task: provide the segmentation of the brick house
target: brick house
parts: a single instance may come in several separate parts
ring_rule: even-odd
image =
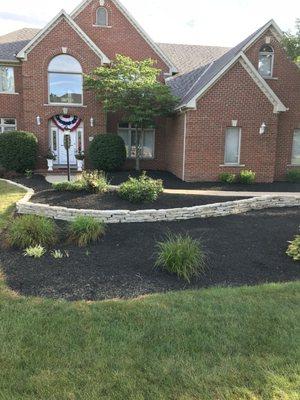
[[[150,129],[144,134],[142,169],[168,170],[185,181],[216,181],[221,172],[237,172],[243,169],[255,170],[259,182],[270,182],[284,179],[288,170],[300,166],[300,70],[287,56],[280,43],[282,33],[274,21],[268,23],[232,49],[213,47],[154,43],[141,27],[118,0],[85,0],[69,15],[63,10],[42,30],[23,29],[0,37],[0,132],[16,129],[30,131],[36,134],[39,144],[39,170],[46,170],[45,156],[49,148],[57,155],[56,168],[66,168],[66,152],[63,145],[64,127],[69,127],[72,145],[70,159],[72,166],[76,167],[75,153],[80,146],[84,151],[97,133],[117,133],[124,139],[128,152],[127,169],[134,165],[134,130],[115,115],[105,115],[93,93],[82,90],[82,73],[89,73],[99,65],[109,65],[118,53],[137,59],[151,58],[157,60],[157,66],[162,70],[165,83],[180,100],[172,118],[157,121],[155,129]]]

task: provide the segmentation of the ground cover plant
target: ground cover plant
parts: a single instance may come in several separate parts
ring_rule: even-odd
[[[300,235],[298,235],[293,239],[295,240],[291,241],[288,247],[287,254],[289,256],[295,261],[300,261]]]
[[[96,171],[83,171],[82,176],[78,179],[73,182],[62,182],[53,184],[53,188],[58,191],[75,191],[73,192],[81,191],[85,191],[93,193],[107,193],[109,186],[107,180],[104,173],[100,171],[94,170]]]
[[[236,183],[236,179],[237,180],[236,174],[228,173],[225,172],[225,173],[220,174],[219,178],[222,183],[226,183],[231,184]]]
[[[168,272],[176,274],[178,277],[190,282],[191,278],[197,277],[202,273],[204,273],[205,267],[205,261],[206,257],[200,241],[194,239],[187,235],[176,235],[169,233],[165,240],[157,243],[157,256],[155,266],[167,270]]]
[[[46,218],[33,215],[24,215],[12,219],[6,230],[6,241],[9,246],[24,249],[28,248],[28,247],[41,245],[42,246],[48,247],[56,243],[57,239],[57,232],[56,225],[54,221]]]
[[[69,241],[74,243],[80,247],[84,247],[92,243],[97,241],[104,235],[105,231],[105,224],[90,217],[82,216],[78,216],[80,217],[76,217],[74,221],[70,222],[69,227]]]
[[[242,184],[249,185],[254,183],[256,179],[256,173],[250,170],[245,170],[241,171],[238,178],[240,183]]]
[[[294,169],[289,171],[288,170],[287,177],[288,181],[292,183],[300,183],[300,169]]]
[[[45,255],[46,251],[46,250],[43,246],[39,245],[35,246],[33,246],[26,248],[24,252],[24,256],[26,256],[39,259],[40,258]]]
[[[130,177],[128,181],[119,186],[118,193],[121,199],[127,200],[133,203],[152,202],[158,199],[159,195],[163,192],[163,182],[160,180],[155,180],[147,176],[145,172],[139,177],[135,178]]]

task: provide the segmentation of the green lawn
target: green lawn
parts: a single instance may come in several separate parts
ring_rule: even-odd
[[[86,302],[70,302],[21,297],[10,291],[3,280],[0,286],[0,399],[7,400],[125,400],[129,399],[140,400],[224,400],[248,400],[269,399],[275,400],[300,399],[299,363],[300,359],[300,283],[266,285],[249,288],[215,289],[156,295],[130,301]]]
[[[25,191],[18,187],[7,183],[3,181],[0,181],[0,230],[5,218],[9,213],[12,208],[12,204],[21,199],[24,195]]]

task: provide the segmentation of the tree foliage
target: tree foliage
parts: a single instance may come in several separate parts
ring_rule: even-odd
[[[295,62],[300,65],[300,19],[299,17],[296,21],[296,32],[297,33],[293,34],[289,31],[285,33],[284,34],[283,40],[283,44],[288,54],[291,58]]]
[[[106,112],[117,112],[121,114],[122,119],[136,127],[137,159],[137,168],[139,171],[139,162],[141,155],[141,148],[140,141],[143,130],[154,124],[157,117],[167,116],[173,111],[178,99],[172,95],[168,86],[158,81],[161,71],[154,66],[155,61],[148,59],[141,61],[135,61],[128,57],[117,54],[115,61],[111,67],[102,66],[96,69],[89,75],[85,77],[85,88],[94,91],[101,102]]]

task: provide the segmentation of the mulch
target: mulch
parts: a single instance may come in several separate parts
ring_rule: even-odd
[[[23,256],[21,251],[2,249],[0,253],[0,262],[9,287],[23,295],[29,295],[68,300],[97,300],[119,298],[131,298],[152,293],[160,293],[176,290],[196,289],[217,286],[253,285],[272,282],[286,282],[300,279],[299,263],[293,261],[285,254],[287,243],[298,233],[300,218],[300,208],[288,208],[284,209],[273,209],[251,212],[243,215],[172,222],[152,223],[120,224],[108,226],[106,234],[98,243],[86,249],[81,249],[61,242],[55,247],[69,252],[70,257],[55,261],[48,252],[42,259],[36,260]],[[156,240],[162,240],[168,232],[188,234],[194,238],[201,240],[207,257],[207,269],[204,275],[188,284],[173,275],[154,268],[156,245]],[[65,229],[65,222],[59,225]]]
[[[96,194],[84,192],[60,192],[53,190],[46,190],[38,193],[32,197],[31,201],[37,203],[48,204],[52,206],[61,206],[76,209],[116,210],[132,210],[130,211],[146,209],[165,209],[187,207],[191,207],[201,205],[225,202],[235,200],[240,200],[247,197],[232,197],[193,195],[161,194],[155,202],[149,202],[134,204],[120,198],[116,192],[112,192],[104,194]]]

